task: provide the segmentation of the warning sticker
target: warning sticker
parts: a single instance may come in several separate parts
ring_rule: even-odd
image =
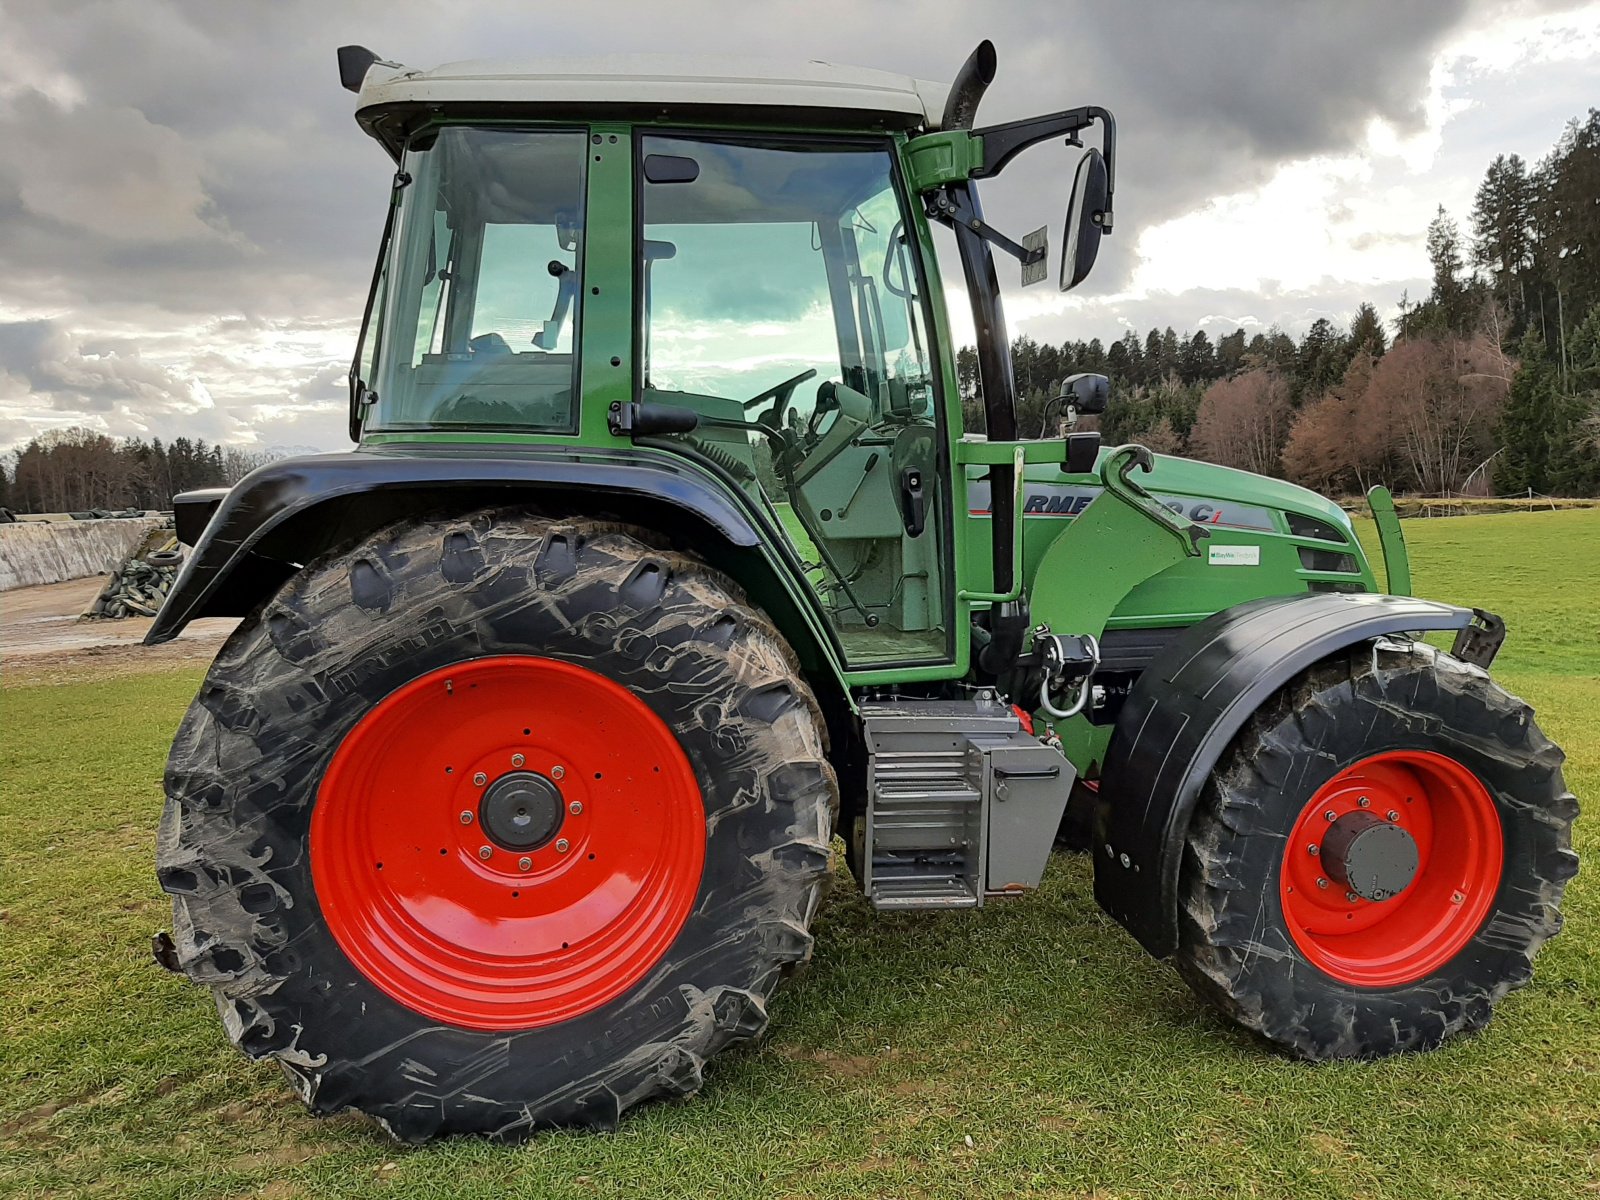
[[[1260,562],[1260,547],[1253,545],[1213,545],[1208,546],[1208,561],[1209,565],[1258,566]]]

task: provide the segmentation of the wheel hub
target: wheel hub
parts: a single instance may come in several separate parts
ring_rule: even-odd
[[[1329,877],[1362,898],[1374,902],[1387,901],[1402,892],[1415,878],[1419,864],[1419,853],[1415,839],[1403,826],[1383,820],[1364,810],[1356,810],[1338,818],[1329,829],[1322,844],[1322,858]]]
[[[487,837],[502,849],[513,851],[529,850],[542,846],[551,840],[560,828],[564,817],[565,803],[561,790],[553,781],[536,772],[516,771],[503,775],[488,787],[479,806],[479,819]]]
[[[1379,988],[1401,986],[1427,977],[1462,951],[1490,913],[1502,877],[1504,850],[1497,804],[1482,782],[1463,764],[1443,754],[1418,748],[1378,751],[1336,772],[1308,799],[1285,839],[1279,882],[1279,900],[1287,933],[1312,965],[1345,984]]]
[[[378,702],[340,741],[319,788],[308,842],[316,901],[333,937],[357,971],[399,1003],[438,1022],[480,1030],[514,1030],[554,1024],[593,1010],[625,993],[662,960],[688,919],[701,883],[707,825],[698,780],[673,731],[637,695],[607,677],[571,663],[528,655],[487,657],[426,672]]]

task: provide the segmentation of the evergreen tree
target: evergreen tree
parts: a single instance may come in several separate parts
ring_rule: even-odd
[[[1441,204],[1427,231],[1427,251],[1432,270],[1432,289],[1428,303],[1434,308],[1433,321],[1439,330],[1458,333],[1466,332],[1471,305],[1468,283],[1463,277],[1464,264],[1459,230],[1456,224]]]
[[[1349,349],[1352,356],[1362,352],[1380,358],[1387,348],[1387,338],[1383,324],[1373,305],[1364,301],[1359,307],[1352,321],[1349,333]]]
[[[1207,334],[1202,329],[1185,341],[1180,352],[1179,373],[1185,383],[1203,383],[1216,376],[1214,351]]]
[[[1135,330],[1129,329],[1119,343],[1123,345],[1128,368],[1128,376],[1130,384],[1144,384],[1151,381],[1143,350],[1143,345]]]
[[[1245,335],[1243,329],[1237,329],[1232,333],[1225,335],[1217,341],[1216,368],[1218,376],[1226,377],[1242,369],[1245,352]]]
[[[1162,371],[1163,375],[1179,370],[1179,344],[1177,335],[1173,327],[1169,326],[1163,330],[1160,341],[1161,351]]]
[[[1525,307],[1521,292],[1522,277],[1530,263],[1532,254],[1531,220],[1534,197],[1534,184],[1520,155],[1502,155],[1494,159],[1477,191],[1471,216],[1473,231],[1473,256],[1475,264],[1488,270],[1497,295],[1514,321],[1520,321]]]
[[[1530,331],[1520,346],[1521,364],[1513,378],[1508,399],[1499,424],[1498,437],[1501,447],[1493,468],[1494,488],[1501,493],[1546,492],[1550,484],[1550,452],[1552,425],[1556,418],[1559,398],[1558,378],[1537,332]]]
[[[1341,378],[1349,359],[1348,348],[1344,338],[1327,318],[1318,318],[1310,327],[1302,340],[1294,367],[1296,400],[1319,394]]]
[[[1144,348],[1145,368],[1148,380],[1153,382],[1162,378],[1171,368],[1172,364],[1163,358],[1161,336],[1158,330],[1152,328],[1146,336]]]

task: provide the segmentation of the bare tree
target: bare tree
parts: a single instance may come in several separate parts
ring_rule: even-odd
[[[228,487],[236,484],[252,471],[283,456],[261,448],[229,446],[223,450],[223,481]]]
[[[1316,489],[1364,489],[1382,476],[1389,457],[1390,420],[1388,411],[1365,401],[1378,359],[1363,351],[1353,358],[1340,381],[1301,408],[1293,423],[1283,454],[1284,471],[1290,479]]]
[[[1481,333],[1470,336],[1423,337],[1403,340],[1378,364],[1363,403],[1364,410],[1387,413],[1394,427],[1395,444],[1416,486],[1426,493],[1445,493],[1457,487],[1471,469],[1492,451],[1494,427],[1507,396],[1514,367],[1489,336]]]
[[[1191,448],[1201,457],[1219,464],[1263,474],[1278,474],[1281,450],[1287,435],[1291,416],[1290,391],[1286,380],[1273,367],[1259,367],[1212,384],[1202,398],[1191,438]]]

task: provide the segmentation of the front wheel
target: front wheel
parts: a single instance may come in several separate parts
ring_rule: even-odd
[[[1180,945],[1175,964],[1193,988],[1227,1015],[1299,1057],[1314,1059],[1368,1057],[1433,1048],[1454,1034],[1483,1027],[1500,997],[1530,980],[1534,953],[1559,929],[1561,892],[1578,867],[1570,836],[1578,804],[1562,782],[1562,754],[1538,729],[1527,706],[1495,685],[1485,672],[1419,643],[1383,641],[1311,668],[1269,700],[1238,735],[1211,776],[1189,831],[1180,884]]]
[[[695,559],[652,549],[630,531],[588,522],[556,523],[513,512],[486,512],[454,521],[395,526],[299,574],[226,644],[182,726],[169,759],[158,876],[174,901],[174,939],[182,969],[212,990],[229,1037],[250,1056],[276,1060],[314,1111],[359,1108],[406,1142],[462,1131],[513,1139],[548,1124],[609,1126],[640,1100],[698,1090],[705,1061],[725,1046],[760,1034],[773,985],[811,950],[808,927],[827,873],[836,783],[825,757],[820,713],[780,635],[724,579]]]

